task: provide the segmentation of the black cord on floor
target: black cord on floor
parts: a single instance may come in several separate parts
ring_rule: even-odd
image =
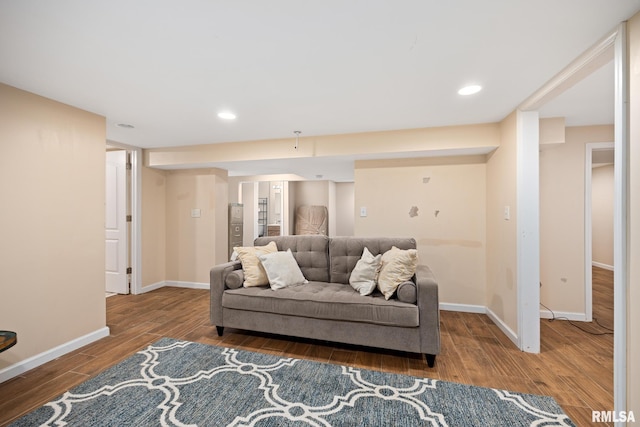
[[[552,318],[547,320],[550,322],[557,320],[565,320],[569,322],[569,324],[586,333],[597,336],[602,335],[613,335],[614,331],[613,329],[601,325],[595,317],[594,320],[597,324],[599,326],[608,332],[595,332],[589,331],[579,326],[572,321],[566,317],[556,317],[555,313],[551,309],[544,305],[545,304],[540,303],[541,306],[548,310],[552,314]]]

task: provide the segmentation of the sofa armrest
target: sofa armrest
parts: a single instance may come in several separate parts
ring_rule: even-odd
[[[225,284],[227,275],[233,271],[242,269],[242,265],[240,261],[232,261],[215,266],[210,271],[210,319],[212,325],[223,326],[222,311],[222,297],[223,293],[226,288]]]
[[[417,303],[420,315],[420,323],[422,352],[434,355],[440,353],[440,325],[439,308],[438,285],[437,281],[433,273],[427,265],[418,265],[416,271],[415,276],[417,292]]]

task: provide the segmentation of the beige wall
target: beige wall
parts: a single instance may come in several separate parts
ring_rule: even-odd
[[[208,284],[210,267],[228,260],[227,248],[228,234],[228,183],[226,171],[215,169],[200,169],[167,171],[143,167],[142,172],[142,288],[148,287],[170,281]],[[192,209],[200,209],[200,217],[192,218]]]
[[[295,199],[293,200],[294,208],[306,205],[310,205],[329,206],[329,181],[323,180],[317,181],[299,181],[290,183],[290,188],[295,189]]]
[[[553,118],[539,118],[539,144],[544,146],[550,144],[559,144],[564,143],[566,139],[565,130],[565,117],[557,117]]]
[[[585,198],[585,149],[587,143],[613,141],[613,126],[570,127],[566,128],[566,143],[544,148],[540,154],[540,245],[541,303],[556,312],[585,315],[585,224],[584,220]]]
[[[628,258],[629,262],[628,281],[628,315],[627,319],[628,371],[628,382],[627,386],[628,400],[627,410],[634,410],[637,418],[640,411],[640,366],[636,361],[640,360],[640,261],[640,207],[640,121],[636,118],[640,117],[640,14],[636,14],[628,23],[629,75],[629,112],[630,122],[628,163],[629,167],[628,198]]]
[[[0,222],[4,225],[0,247],[0,288],[3,303],[0,312],[0,327],[18,332],[18,345],[0,354],[0,370],[106,327],[105,306],[105,145],[105,118],[0,83],[0,195],[3,207],[0,211]]]
[[[517,221],[516,188],[516,158],[517,154],[516,145],[516,123],[517,115],[515,111],[500,123],[500,147],[488,156],[486,181],[487,191],[487,215],[486,230],[487,240],[486,251],[487,261],[486,292],[485,296],[488,309],[496,315],[512,332],[517,334],[518,329],[517,318],[517,254],[516,225]],[[510,210],[510,220],[504,220],[504,209],[508,206]]]
[[[614,263],[613,258],[613,232],[614,188],[614,165],[608,165],[606,166],[596,167],[592,169],[592,261],[599,265],[613,268]]]
[[[328,181],[328,236],[336,236],[336,225],[338,221],[337,214],[337,209],[336,202],[337,204],[336,193],[336,183],[332,181]]]
[[[166,279],[166,236],[167,232],[166,211],[166,171],[142,167],[142,175],[141,209],[142,215],[141,225],[142,243],[142,288],[161,282]]]
[[[357,161],[355,168],[355,208],[354,235],[361,236],[415,237],[418,244],[420,263],[428,265],[434,272],[440,284],[440,302],[454,304],[485,305],[485,218],[486,168],[483,155],[471,157],[448,158],[446,162],[437,158],[384,161]],[[367,207],[367,217],[360,217],[360,207]],[[428,183],[422,182],[426,177],[430,178]],[[410,215],[413,208],[417,215]]]
[[[350,236],[354,235],[355,209],[355,200],[354,183],[336,183],[336,225],[335,236]]]
[[[259,182],[245,182],[241,184],[242,186],[243,221],[243,246],[252,246],[255,237],[259,235],[258,219],[259,211],[258,198]],[[266,233],[266,224],[264,228],[264,233]],[[230,194],[232,189],[230,185],[229,187]]]
[[[300,137],[299,150],[294,150],[290,139],[252,141],[154,149],[145,150],[145,165],[152,167],[197,167],[203,163],[247,160],[290,159],[309,157],[325,157],[364,154],[378,154],[403,152],[408,154],[428,150],[442,150],[447,152],[458,149],[477,149],[496,148],[500,128],[494,123],[473,125],[401,130],[307,137]]]
[[[202,283],[209,283],[209,272],[212,266],[227,261],[228,221],[228,183],[225,171],[214,169],[195,169],[193,170],[174,170],[166,172],[166,280]],[[200,209],[200,217],[192,217],[192,209]]]

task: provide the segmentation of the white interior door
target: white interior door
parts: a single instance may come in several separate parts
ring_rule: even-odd
[[[105,214],[106,261],[105,265],[106,283],[106,291],[124,294],[129,292],[127,273],[127,234],[126,211],[126,151],[120,150],[106,152],[106,191]]]

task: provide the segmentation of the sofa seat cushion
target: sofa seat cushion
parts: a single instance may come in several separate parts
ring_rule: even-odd
[[[419,327],[419,311],[417,305],[402,302],[395,300],[385,300],[383,296],[379,294],[372,296],[362,296],[349,285],[323,282],[308,282],[310,283],[285,288],[274,291],[268,287],[260,287],[242,288],[225,291],[222,298],[222,307],[232,309],[271,313],[312,318],[359,322],[402,327]]]

